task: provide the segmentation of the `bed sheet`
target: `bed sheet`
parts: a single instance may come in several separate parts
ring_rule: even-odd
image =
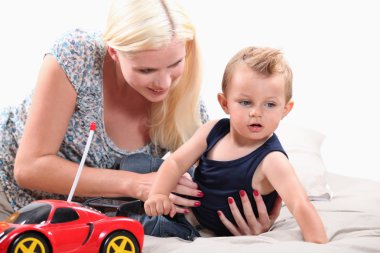
[[[327,173],[327,178],[328,182],[332,189],[334,196],[330,201],[314,201],[312,202],[318,211],[325,225],[330,242],[326,244],[322,245],[304,242],[298,226],[294,219],[286,207],[282,208],[281,213],[271,230],[258,236],[217,237],[209,238],[198,238],[192,242],[185,241],[177,238],[160,238],[149,236],[145,236],[143,253],[180,253],[211,252],[226,253],[237,252],[241,253],[248,252],[287,252],[291,253],[300,252],[323,252],[336,253],[364,252],[369,253],[380,252],[380,182],[364,179],[347,177],[331,173]]]

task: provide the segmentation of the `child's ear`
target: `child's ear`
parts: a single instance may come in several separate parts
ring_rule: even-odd
[[[285,105],[282,118],[284,118],[292,109],[294,105],[294,101],[292,100],[291,100]]]
[[[109,46],[107,50],[112,59],[116,62],[120,62],[119,61],[118,57],[117,52],[114,48],[110,47]]]
[[[218,99],[218,101],[223,110],[226,114],[229,114],[227,100],[227,98],[226,98],[224,93],[218,93],[217,97]]]

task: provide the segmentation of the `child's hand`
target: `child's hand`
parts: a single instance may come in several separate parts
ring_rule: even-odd
[[[149,197],[144,204],[145,213],[149,216],[168,215],[172,218],[174,216],[176,212],[176,208],[172,201],[170,200],[168,196],[161,194],[156,194]]]

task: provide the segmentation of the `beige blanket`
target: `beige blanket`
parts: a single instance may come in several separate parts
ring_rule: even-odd
[[[145,236],[143,253],[196,253],[200,252],[215,253],[226,253],[237,252],[235,253],[254,252],[266,253],[277,252],[291,253],[302,252],[327,252],[332,253],[337,252],[341,253],[360,252],[380,252],[380,182],[354,178],[328,173],[328,182],[333,190],[334,196],[332,200],[328,201],[312,201],[323,219],[330,241],[328,244],[322,245],[304,242],[298,226],[286,207],[283,207],[280,216],[270,231],[266,233],[256,236],[221,237],[207,238],[198,238],[192,242],[185,241],[177,238],[158,238],[150,236]]]

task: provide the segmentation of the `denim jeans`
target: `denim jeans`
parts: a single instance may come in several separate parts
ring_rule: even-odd
[[[183,214],[176,214],[172,219],[168,216],[156,216],[152,217],[145,215],[134,214],[130,214],[129,217],[138,221],[144,226],[144,234],[159,237],[178,237],[187,240],[191,241],[200,236],[199,232],[187,221]]]
[[[143,202],[140,202],[136,209],[136,202],[128,211],[128,208],[123,210],[123,214],[138,221],[144,226],[144,234],[159,237],[178,237],[187,240],[193,240],[197,237],[201,237],[199,233],[186,219],[183,214],[176,214],[174,218],[170,218],[169,216],[157,216],[151,217],[144,214]],[[163,160],[160,158],[155,158],[144,153],[136,153],[123,157],[115,167],[116,168],[122,170],[130,171],[138,173],[148,173],[157,171]]]
[[[121,158],[117,165],[115,166],[116,168],[121,170],[125,170],[142,174],[153,172],[157,171],[160,166],[164,160],[160,158],[156,158],[144,153],[136,153],[128,155],[127,155]]]

